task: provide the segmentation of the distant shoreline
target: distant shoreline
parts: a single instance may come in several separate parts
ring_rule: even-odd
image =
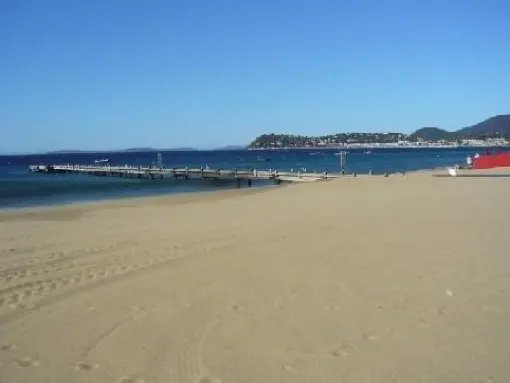
[[[453,145],[435,144],[413,145],[380,144],[374,143],[368,144],[348,144],[344,146],[302,146],[290,147],[259,147],[253,148],[249,147],[232,149],[227,148],[211,149],[162,149],[132,150],[128,149],[116,150],[74,150],[65,150],[44,152],[32,153],[0,153],[0,157],[15,156],[61,155],[76,154],[93,155],[104,154],[127,154],[131,153],[184,152],[210,152],[233,151],[271,151],[282,150],[286,151],[293,150],[338,150],[361,149],[369,150],[376,149],[475,149],[498,148],[510,148],[510,144],[498,144],[472,145],[461,145],[457,146]]]
[[[318,146],[292,147],[272,147],[248,148],[249,151],[261,151],[284,150],[336,150],[359,149],[431,149],[475,149],[498,148],[510,148],[510,144],[500,145],[489,145],[491,144],[483,145],[443,145],[439,144],[421,145],[405,145],[377,144],[350,144],[352,145],[338,146],[328,146],[330,147]]]

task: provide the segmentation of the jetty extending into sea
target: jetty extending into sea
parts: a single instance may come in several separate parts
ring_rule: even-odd
[[[86,165],[60,164],[62,165],[29,165],[29,171],[32,172],[53,174],[58,173],[67,173],[86,174],[96,176],[103,176],[133,178],[144,179],[161,179],[170,178],[187,180],[192,179],[203,179],[226,180],[235,181],[240,185],[241,181],[245,181],[250,185],[253,180],[271,180],[278,184],[282,182],[311,182],[336,178],[341,174],[333,174],[326,172],[321,173],[313,172],[281,172],[277,170],[262,170],[252,169],[248,170],[236,169],[229,169],[189,168],[177,168],[132,166]]]

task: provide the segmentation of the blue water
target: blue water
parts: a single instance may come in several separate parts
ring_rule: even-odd
[[[126,197],[212,191],[223,189],[235,188],[235,184],[223,181],[177,180],[168,179],[162,180],[129,179],[70,174],[46,174],[28,173],[28,165],[41,164],[92,164],[95,159],[110,158],[112,165],[148,165],[157,162],[157,152],[127,152],[109,153],[54,154],[37,155],[0,156],[0,208],[18,207]],[[288,151],[162,151],[164,167],[198,167],[207,165],[211,168],[230,169],[234,167],[241,169],[277,169],[281,171],[298,170],[340,172],[340,157],[334,154],[339,150],[323,150],[311,149]],[[371,154],[366,154],[364,150],[349,150],[346,166],[346,172],[367,173],[371,170],[376,174],[437,168],[465,162],[466,156],[485,149],[462,148],[424,149],[374,149]],[[268,184],[259,181],[254,186]],[[260,157],[268,160],[261,162]]]

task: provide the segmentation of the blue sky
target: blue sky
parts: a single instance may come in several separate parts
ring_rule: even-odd
[[[319,134],[346,131],[412,131],[423,126],[437,126],[447,129],[457,129],[510,110],[510,29],[508,0],[353,0],[349,1],[301,0],[197,0],[193,1],[123,0],[2,0],[0,4],[0,130],[0,152],[26,152],[59,149],[112,149],[143,146],[163,148],[186,146],[209,148],[230,144],[245,144],[260,134],[268,132]]]

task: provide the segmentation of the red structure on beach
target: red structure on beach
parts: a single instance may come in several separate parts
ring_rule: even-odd
[[[510,167],[510,152],[501,152],[497,153],[493,153],[482,155],[474,158],[473,163],[473,169],[488,169],[502,167]]]

